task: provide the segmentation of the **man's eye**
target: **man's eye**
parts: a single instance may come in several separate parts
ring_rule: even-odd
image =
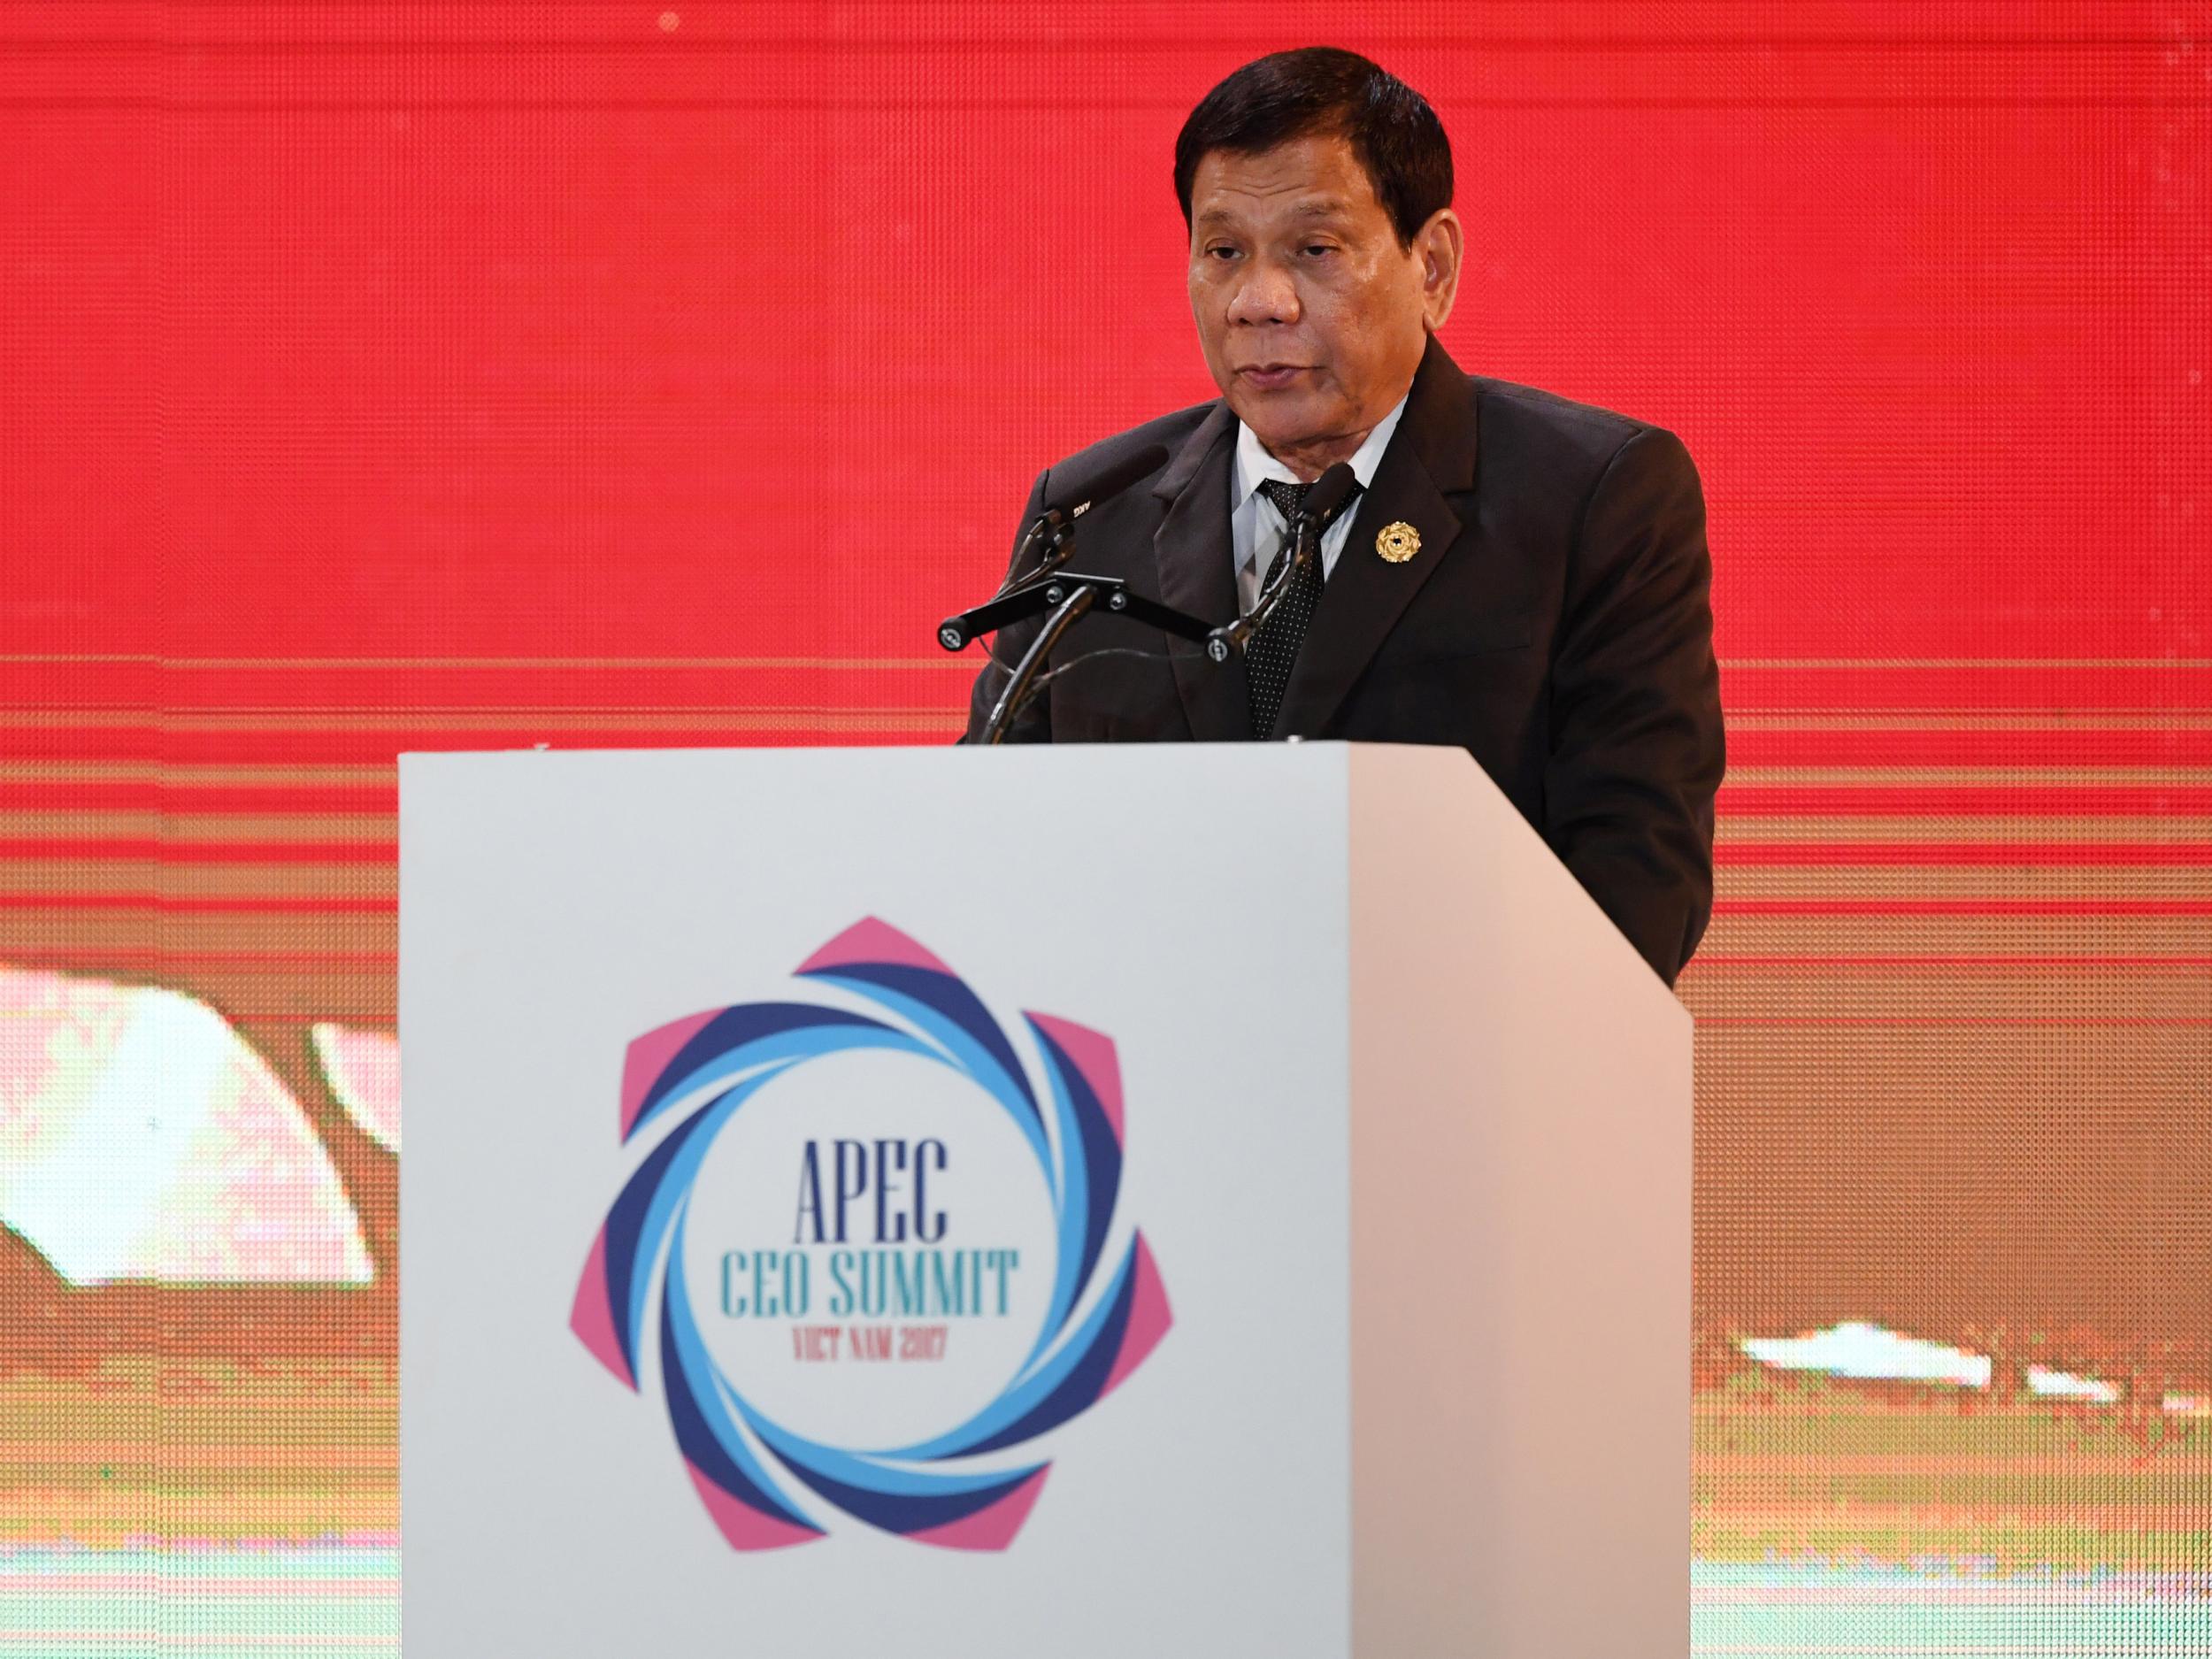
[[[1207,249],[1207,253],[1210,257],[1225,259],[1235,257],[1235,249],[1225,246],[1216,246]]]
[[[1335,250],[1332,246],[1324,244],[1310,244],[1303,250],[1307,255],[1316,257],[1325,255]]]

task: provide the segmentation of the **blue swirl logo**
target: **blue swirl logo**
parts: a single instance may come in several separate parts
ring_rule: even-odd
[[[978,1551],[1006,1548],[1030,1515],[1051,1465],[1026,1449],[1120,1386],[1165,1334],[1171,1318],[1160,1277],[1141,1232],[1109,1251],[1124,1164],[1123,1103],[1118,1058],[1110,1037],[1062,1018],[1023,1013],[1037,1074],[970,987],[920,943],[871,918],[842,932],[798,968],[796,979],[843,993],[839,1001],[744,1003],[696,1014],[642,1035],[629,1045],[619,1106],[622,1144],[651,1147],[621,1188],[594,1242],[574,1301],[571,1328],[623,1386],[641,1393],[649,1334],[678,1450],[709,1515],[732,1548],[748,1551],[808,1543],[828,1534],[838,1515],[926,1544]],[[995,1394],[944,1431],[891,1440],[799,1432],[759,1407],[702,1325],[693,1290],[700,1256],[686,1249],[702,1170],[718,1140],[767,1086],[827,1056],[872,1051],[924,1061],[979,1091],[1025,1145],[1050,1208],[1050,1262],[1016,1250],[921,1247],[948,1241],[943,1211],[931,1212],[926,1181],[947,1156],[942,1142],[918,1141],[910,1166],[903,1141],[873,1141],[885,1164],[896,1146],[914,1224],[893,1217],[899,1249],[736,1252],[723,1256],[719,1301],[704,1283],[708,1317],[743,1314],[788,1334],[804,1358],[869,1362],[868,1386],[902,1386],[891,1326],[863,1327],[897,1297],[926,1318],[979,1315],[1007,1312],[1009,1274],[1028,1274],[1045,1311],[1035,1336]],[[851,1172],[841,1164],[825,1181],[809,1140],[798,1184],[799,1220],[841,1242]],[[948,1324],[897,1330],[917,1358],[942,1354]],[[772,1259],[781,1271],[764,1290],[760,1270]],[[879,1189],[873,1211],[881,1242],[885,1199]],[[835,1234],[822,1229],[834,1202]]]

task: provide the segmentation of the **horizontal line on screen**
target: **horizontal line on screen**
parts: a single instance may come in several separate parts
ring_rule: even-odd
[[[2062,841],[1829,842],[1815,841],[1723,841],[1715,848],[1717,864],[1751,867],[1916,866],[1974,867],[2040,867],[2110,866],[2193,868],[2212,864],[2212,841],[2117,843]],[[0,856],[8,845],[0,841]]]
[[[2052,782],[2031,776],[2008,784],[1968,786],[1878,784],[1773,787],[1724,782],[1718,805],[1724,819],[1753,820],[1783,817],[1912,818],[1932,826],[1951,824],[1977,825],[1978,820],[2011,818],[2132,816],[2158,818],[2212,813],[2212,787],[2161,783],[2120,787],[2099,784]],[[0,789],[0,803],[11,797]]]
[[[0,706],[0,725],[47,728],[76,723],[157,732],[177,729],[354,729],[376,725],[403,733],[414,722],[425,728],[453,724],[550,721],[588,726],[598,721],[611,726],[642,720],[700,722],[750,718],[803,719],[947,718],[954,710],[933,705],[833,705],[784,703],[613,704],[505,703],[470,703],[264,705],[167,703],[153,710],[137,704]]]
[[[624,35],[486,36],[296,37],[244,38],[212,35],[0,36],[0,48],[57,52],[135,49],[244,53],[279,52],[527,53],[566,51],[912,53],[967,54],[987,52],[1056,57],[1079,53],[1194,52],[1252,50],[1250,36],[1054,35],[1045,39],[1000,35],[876,36],[704,35],[696,27],[641,29]],[[1377,50],[1673,53],[1738,50],[2176,50],[2186,42],[2177,36],[2139,33],[2050,35],[1804,34],[1528,34],[1449,32],[1399,35],[1362,35],[1363,45]]]
[[[182,913],[396,914],[398,898],[390,895],[177,895],[125,891],[57,893],[0,891],[0,910],[139,910]]]
[[[1964,867],[2046,867],[2113,865],[2186,868],[2212,864],[2212,841],[2107,841],[2014,840],[1917,841],[1720,841],[1714,853],[1718,865],[1804,867],[1924,865]],[[396,840],[289,841],[276,838],[245,840],[150,835],[141,837],[0,837],[0,860],[108,860],[150,864],[392,864],[399,854]]]
[[[0,1632],[0,1655],[20,1653],[47,1659],[71,1654],[100,1655],[119,1652],[152,1654],[209,1648],[221,1650],[259,1648],[292,1655],[339,1649],[399,1653],[399,1640],[392,1634],[334,1632],[319,1629],[304,1639],[289,1632],[181,1632],[166,1624],[157,1628],[135,1629],[103,1624],[90,1632],[81,1629],[15,1630]],[[15,1647],[18,1642],[33,1644],[27,1647]]]
[[[359,726],[180,726],[164,731],[111,723],[39,723],[34,738],[14,738],[12,747],[95,764],[241,768],[392,766],[397,752],[518,751],[535,748],[562,753],[728,748],[910,746],[953,741],[963,727],[960,713],[949,709],[933,715],[794,719],[764,716],[719,721],[482,726],[455,724],[411,728],[391,721]],[[1729,731],[1729,753],[1747,766],[1924,764],[1932,766],[2001,764],[2016,774],[2116,763],[2177,770],[2212,763],[2212,726],[2167,728],[2136,724],[2059,727],[1902,726],[1816,728],[1742,725]]]
[[[2201,975],[2212,971],[2212,956],[2162,955],[2006,955],[1940,954],[1847,955],[1705,952],[1693,958],[1685,973],[1829,972],[1935,972],[1952,975],[2077,973],[2119,978],[2138,974]],[[35,971],[75,964],[127,969],[149,965],[392,968],[399,961],[396,950],[296,949],[293,950],[214,950],[173,949],[154,945],[71,945],[0,946],[0,966],[17,971]]]
[[[667,98],[565,96],[196,99],[172,96],[58,95],[0,96],[0,108],[96,111],[149,111],[173,113],[385,113],[449,111],[460,112],[725,112],[893,114],[914,112],[987,113],[996,111],[1068,114],[1070,104],[1063,98],[914,98],[894,102],[864,98]],[[2203,109],[2208,101],[2203,96],[1930,95],[1890,96],[1543,97],[1461,96],[1449,101],[1449,109],[1654,111],[2140,109]],[[1178,98],[1090,98],[1080,104],[1081,113],[1142,112],[1177,115],[1187,112],[1188,101]]]
[[[2040,789],[2112,788],[2212,786],[2212,767],[2168,766],[2022,765],[1990,766],[1878,764],[1845,766],[1795,765],[1732,765],[1723,787],[1783,791],[1833,789],[1839,793],[1890,788],[1985,788],[2000,791],[2020,787]]]
[[[402,670],[417,668],[658,669],[672,668],[876,670],[941,668],[949,665],[980,666],[981,657],[949,653],[914,657],[771,656],[634,657],[628,656],[426,656],[173,657],[146,653],[0,653],[0,664],[138,664],[171,670],[283,671],[318,667]]]
[[[1984,842],[2066,841],[2145,843],[2212,841],[2212,787],[2043,787],[2025,782],[2012,787],[1761,789],[1723,784],[1718,798],[1721,836],[1732,841],[1955,841]],[[0,836],[265,840],[390,840],[398,801],[396,780],[377,786],[317,787],[287,784],[204,787],[147,780],[51,782],[0,778]]]
[[[958,711],[950,704],[632,703],[475,703],[255,704],[165,703],[157,707],[134,702],[91,704],[0,705],[0,725],[43,729],[80,725],[157,733],[171,731],[362,729],[380,726],[397,732],[462,724],[553,723],[616,729],[648,719],[672,722],[825,720],[948,718]],[[1849,708],[1736,707],[1726,711],[1729,724],[1750,730],[1851,731],[1883,730],[2071,732],[2101,730],[2212,730],[2212,709],[2189,707],[2017,708],[1947,708],[1862,705]]]
[[[396,1601],[400,1590],[397,1578],[313,1578],[276,1571],[264,1577],[219,1576],[203,1572],[188,1556],[172,1566],[141,1572],[65,1573],[41,1571],[33,1582],[37,1597],[120,1599],[176,1598],[181,1606],[206,1598],[240,1598],[272,1609],[287,1603],[307,1607],[330,1601]],[[108,1644],[135,1636],[89,1620],[84,1627],[48,1632],[0,1633],[0,1655],[5,1655],[7,1642],[57,1638],[48,1655],[96,1655],[114,1651]],[[146,1633],[144,1653],[174,1652],[180,1645],[173,1629]],[[314,1635],[297,1638],[296,1653],[319,1653],[333,1638],[319,1629]],[[58,1458],[52,1464],[64,1481],[81,1479],[81,1466]],[[355,1642],[372,1642],[398,1651],[396,1637],[362,1636]],[[209,1646],[244,1646],[235,1635],[225,1634]],[[20,1593],[25,1585],[20,1578],[0,1581],[7,1591]],[[87,1609],[89,1618],[105,1619],[112,1609]],[[94,1468],[109,1460],[94,1457],[82,1461]]]
[[[374,784],[323,786],[283,782],[246,785],[176,779],[62,781],[0,779],[0,814],[24,812],[50,814],[104,812],[118,816],[159,816],[171,818],[219,815],[293,815],[364,820],[393,818],[396,810],[397,787],[394,769],[387,767],[383,780]],[[164,833],[175,833],[173,824],[162,826]]]
[[[2005,1015],[1939,1011],[1924,1014],[1826,1015],[1817,1014],[1732,1015],[1700,1013],[1695,1018],[1700,1027],[1970,1027],[2193,1028],[2212,1026],[2212,1016],[2083,1014]],[[389,1028],[396,1018],[392,1008],[304,1011],[293,1008],[265,1010],[225,1006],[220,1010],[230,1021],[288,1025],[342,1024],[367,1029]]]
[[[2027,1028],[2193,1028],[2212,1026],[2212,1016],[1988,1015],[1957,1012],[1941,1012],[1922,1015],[1697,1015],[1699,1027],[1929,1027],[1965,1029],[1977,1027]]]
[[[2166,955],[2003,955],[1939,954],[1847,955],[1701,952],[1686,971],[1847,971],[1939,970],[1948,972],[2000,973],[2069,972],[2099,974],[2154,973],[2201,974],[2212,969],[2212,956]],[[398,961],[397,952],[331,949],[267,950],[194,950],[152,946],[48,946],[11,950],[0,945],[0,964],[20,967],[66,962],[111,964],[150,963],[243,966],[390,966]]]
[[[1786,796],[1762,810],[1747,810],[1724,786],[1719,797],[1721,840],[1742,843],[1887,843],[1892,842],[2172,844],[2212,841],[2212,814],[2183,810],[2178,791],[2139,810],[2095,810],[2082,804],[2080,793],[2055,791],[2047,810],[2031,810],[1999,792],[1975,797],[1988,803],[1977,811],[1924,808],[1909,795],[1901,805],[1884,792],[1867,803],[1801,804]],[[195,826],[250,826],[230,833],[241,840],[269,833],[269,826],[331,822],[333,839],[350,839],[362,833],[358,816],[328,819],[173,813],[158,826],[150,812],[29,814],[7,810],[0,795],[0,837],[15,834],[134,835],[176,833]]]
[[[232,1024],[247,1022],[267,1025],[295,1025],[321,1024],[342,1024],[357,1030],[388,1033],[396,1025],[396,1015],[388,1004],[380,1010],[368,1010],[304,1012],[296,1009],[269,1010],[240,1009],[224,1002],[217,1010]],[[173,1288],[183,1288],[186,1281],[172,1281]]]
[[[390,967],[397,964],[397,951],[302,950],[277,951],[245,951],[173,949],[156,945],[123,947],[51,945],[11,950],[0,945],[0,964],[20,969],[72,963],[108,964],[167,964],[202,965],[294,967],[311,966]]]
[[[2016,955],[1932,954],[1842,955],[1721,952],[1700,952],[1684,970],[1686,973],[1702,972],[1838,971],[1892,972],[1902,970],[2001,973],[2070,972],[2103,975],[2135,972],[2198,974],[2212,969],[2212,956],[2019,954]]]
[[[8,761],[5,782],[19,787],[64,787],[79,784],[194,791],[239,788],[292,787],[341,790],[372,789],[387,795],[396,787],[396,764],[318,765],[304,764],[241,764],[161,759],[89,759],[13,757]]]
[[[2012,803],[2021,793],[2050,792],[2055,801],[2077,803],[2093,792],[2106,792],[2115,799],[2188,798],[2212,789],[2212,766],[2025,764],[1995,766],[1883,764],[1860,765],[1732,765],[1722,790],[1733,795],[1841,802],[1895,793],[1919,795],[1967,791]],[[194,794],[286,792],[389,797],[396,787],[396,761],[378,764],[238,763],[158,757],[99,759],[12,756],[0,787],[12,793],[82,787]]]
[[[1870,918],[1982,917],[2170,918],[2212,916],[2212,899],[2090,897],[2078,898],[1962,897],[1916,899],[1900,898],[1720,898],[1713,904],[1715,917],[1866,917]],[[357,894],[180,895],[127,890],[100,891],[0,891],[0,910],[141,910],[184,913],[388,914],[397,910],[396,895]]]
[[[378,668],[746,668],[901,669],[980,665],[978,655],[956,653],[911,657],[819,656],[540,656],[536,655],[388,656],[169,656],[153,653],[95,652],[0,652],[0,664],[134,664],[173,669],[284,670],[308,667]],[[1721,657],[1723,669],[1842,671],[1915,669],[2038,670],[2041,669],[2212,670],[2212,657],[1824,657],[1800,658]]]
[[[0,839],[0,860],[111,860],[122,863],[164,864],[363,864],[387,866],[396,864],[399,849],[396,841],[316,841],[188,840],[154,837],[132,839],[47,838]]]
[[[2047,669],[2212,670],[2212,657],[1840,657],[1773,658],[1723,657],[1718,660],[1724,669],[1836,671],[1915,669],[2029,670]]]
[[[1724,833],[1759,833],[1770,819],[1830,818],[1846,825],[1887,818],[1910,820],[1923,835],[1988,839],[2004,825],[2021,822],[2020,836],[2040,840],[2066,820],[2093,825],[2113,818],[2153,820],[2212,816],[2212,787],[2111,787],[2022,782],[2009,787],[1914,788],[1884,785],[1772,790],[1724,784],[1718,801]],[[297,816],[354,820],[390,819],[396,812],[397,784],[388,772],[376,785],[238,784],[175,778],[46,781],[0,777],[0,816],[104,815],[115,818],[165,819],[159,833],[190,834],[196,818]],[[2125,840],[2129,835],[2108,829],[2101,839]],[[154,830],[150,820],[129,827]],[[1878,832],[1855,838],[1880,839]]]
[[[1956,897],[1916,899],[1892,898],[1718,898],[1713,904],[1715,917],[2212,917],[2212,899],[2042,898]]]
[[[2187,708],[2055,710],[1891,708],[1863,706],[1851,709],[1732,708],[1725,712],[1728,725],[1744,729],[1816,732],[1859,731],[1961,731],[2056,733],[2128,730],[2212,730],[2212,710]]]

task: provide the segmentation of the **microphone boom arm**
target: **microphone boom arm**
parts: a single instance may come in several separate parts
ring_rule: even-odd
[[[977,608],[946,618],[940,626],[938,641],[946,650],[957,652],[979,636],[1063,604],[1071,588],[1079,585],[1097,590],[1107,611],[1187,640],[1203,643],[1215,631],[1211,625],[1131,591],[1122,578],[1068,572],[1048,574],[1026,582]]]
[[[987,718],[981,743],[998,745],[1028,697],[1045,659],[1071,626],[1094,607],[1189,641],[1206,641],[1215,632],[1211,624],[1129,591],[1123,578],[1067,572],[1033,581],[972,612],[946,620],[939,640],[949,650],[959,650],[971,637],[1049,610],[1052,614],[1021,658]],[[957,626],[972,620],[981,624],[954,643]]]
[[[1028,699],[1038,673],[1047,656],[1071,626],[1095,603],[1099,592],[1087,585],[1078,585],[1067,593],[1018,663],[1010,680],[995,704],[987,721],[981,741],[987,747],[1002,744],[1016,714]]]

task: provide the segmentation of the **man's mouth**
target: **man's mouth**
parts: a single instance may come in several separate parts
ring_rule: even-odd
[[[1248,384],[1260,389],[1278,389],[1290,384],[1299,375],[1308,372],[1308,365],[1291,364],[1263,364],[1241,368],[1237,371],[1238,375]]]

